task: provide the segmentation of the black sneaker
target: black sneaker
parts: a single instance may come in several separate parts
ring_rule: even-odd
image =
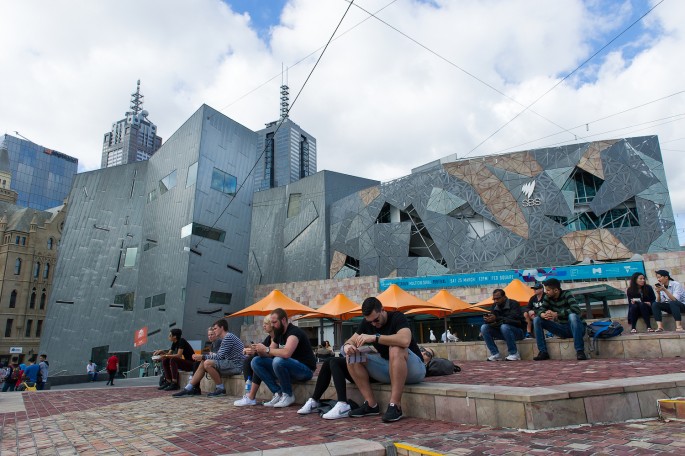
[[[349,412],[349,417],[361,417],[375,415],[379,415],[380,413],[379,405],[378,404],[374,407],[370,407],[366,400],[361,407],[354,409]]]
[[[173,382],[168,384],[167,385],[164,389],[164,391],[175,391],[180,389],[180,387],[178,383]]]
[[[184,389],[176,393],[173,394],[172,397],[183,397],[188,396],[201,395],[201,392],[199,388],[194,388],[190,390]]]
[[[546,352],[542,351],[538,353],[538,355],[533,358],[534,361],[549,360],[550,358],[548,352]]]
[[[166,389],[169,385],[170,384],[166,381],[159,385],[158,390],[162,390]]]
[[[584,351],[583,350],[579,350],[578,352],[577,350],[577,360],[586,360],[588,359]]]
[[[225,389],[223,388],[219,389],[217,388],[214,392],[210,393],[207,394],[207,397],[216,397],[221,395],[225,395],[227,394]]]
[[[400,420],[403,416],[401,409],[396,405],[391,403],[388,407],[382,418],[382,422],[392,422]]]

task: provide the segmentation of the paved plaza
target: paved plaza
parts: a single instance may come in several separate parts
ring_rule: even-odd
[[[281,448],[280,454],[369,454],[366,449],[386,447],[396,442],[421,447],[439,454],[478,455],[558,454],[593,455],[685,454],[685,422],[650,420],[532,432],[409,418],[390,424],[381,423],[380,417],[327,421],[313,415],[298,416],[296,406],[283,409],[272,409],[260,406],[241,408],[232,406],[234,397],[208,398],[204,396],[175,399],[151,386],[133,386],[151,382],[156,379],[133,379],[108,388],[101,383],[81,385],[41,392],[0,394],[0,421],[2,428],[0,455],[50,455],[81,454],[210,455],[248,453],[256,455]],[[557,385],[578,380],[577,375],[592,376],[596,380],[674,372],[685,372],[685,360],[678,358],[641,360],[592,360],[584,362],[554,361],[539,363],[528,361],[510,363],[460,362],[464,372],[448,377],[442,377],[442,381],[495,385]],[[339,442],[335,450],[326,450],[321,444]]]

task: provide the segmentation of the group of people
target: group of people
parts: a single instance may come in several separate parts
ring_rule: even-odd
[[[28,365],[23,363],[19,364],[19,358],[15,356],[11,360],[7,366],[0,365],[0,382],[2,382],[2,392],[20,390],[23,385],[31,389],[43,390],[48,379],[49,371],[49,364],[46,353],[39,356],[31,356],[28,361]]]
[[[577,360],[587,360],[584,348],[585,323],[581,315],[581,309],[571,293],[562,289],[559,280],[551,278],[541,284],[537,283],[532,287],[535,293],[524,310],[521,309],[520,303],[507,297],[503,289],[494,290],[492,296],[494,303],[489,313],[484,316],[484,323],[481,327],[481,333],[490,353],[487,361],[496,361],[501,360],[516,361],[521,359],[516,343],[532,332],[536,340],[538,353],[533,359],[537,361],[550,359],[546,342],[547,332],[562,338],[573,338]],[[645,275],[639,272],[632,275],[626,294],[628,301],[628,321],[631,326],[631,333],[637,333],[636,325],[639,318],[643,318],[648,332],[663,332],[662,312],[666,312],[674,316],[676,332],[684,331],[682,324],[682,315],[685,311],[685,288],[671,277],[667,270],[656,270],[656,291],[647,283]],[[504,359],[493,339],[502,339],[506,342],[508,354]],[[656,330],[652,329],[650,319],[653,315],[657,325]]]

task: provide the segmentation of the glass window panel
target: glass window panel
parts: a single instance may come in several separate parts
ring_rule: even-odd
[[[126,250],[126,254],[124,263],[124,267],[134,267],[136,261],[138,248],[136,247],[132,247],[134,248],[127,248]]]
[[[169,174],[160,180],[159,185],[160,195],[165,193],[176,186],[176,169]]]
[[[196,223],[194,223],[192,227],[192,234],[200,236],[209,239],[218,241],[223,242],[225,238],[225,231],[203,225]]]
[[[187,188],[195,184],[197,179],[198,163],[196,162],[192,164],[191,164],[189,168],[188,169],[188,173],[186,183],[186,188]]]
[[[182,227],[181,230],[181,239],[191,235],[193,231],[193,223],[191,223],[187,225]]]
[[[209,303],[226,304],[230,304],[231,300],[232,294],[230,293],[215,291],[211,291],[209,299]]]

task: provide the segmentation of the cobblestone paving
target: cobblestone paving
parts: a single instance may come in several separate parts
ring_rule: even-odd
[[[509,362],[501,361],[497,362],[477,361],[456,361],[463,371],[449,376],[426,378],[425,382],[454,383],[477,385],[523,386],[540,387],[571,383],[606,380],[618,378],[627,378],[685,372],[685,358],[661,358],[657,359],[596,359],[584,361],[567,360],[527,361]],[[540,375],[541,371],[552,373],[548,375]]]
[[[390,424],[383,424],[379,417],[328,421],[312,415],[298,416],[296,405],[283,410],[258,407],[237,408],[232,405],[233,397],[208,398],[204,396],[175,399],[153,387],[109,388],[22,393],[26,412],[0,413],[0,456],[11,455],[160,455],[167,454],[211,455],[284,448],[361,438],[383,443],[402,442],[431,449],[437,452],[464,455],[495,455],[552,454],[597,455],[685,454],[685,422],[645,421],[619,424],[587,426],[561,430],[529,432],[409,418]],[[459,362],[465,372],[446,378],[459,383],[545,386],[591,379],[597,380],[685,371],[685,360],[672,358],[651,360],[614,360],[522,362],[511,363]],[[541,363],[553,376],[539,376]]]

